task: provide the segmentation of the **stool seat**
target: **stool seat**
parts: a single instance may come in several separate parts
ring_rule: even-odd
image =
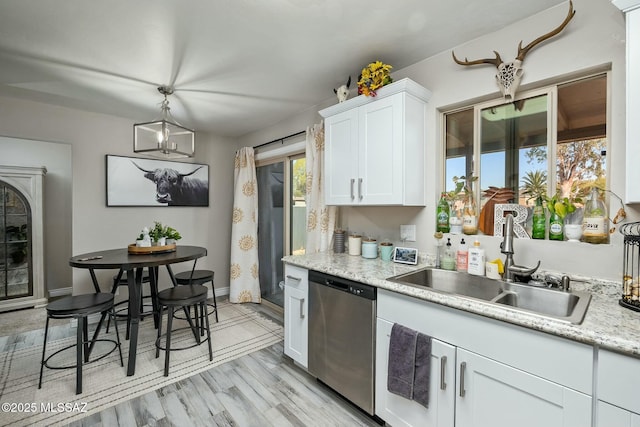
[[[178,285],[203,285],[204,283],[211,282],[213,298],[213,304],[206,304],[212,309],[207,311],[207,316],[214,312],[216,321],[218,323],[218,318],[217,303],[214,284],[214,271],[208,270],[194,270],[192,271],[185,271],[175,274],[175,280]]]
[[[51,369],[59,369],[76,368],[76,394],[82,394],[82,367],[84,363],[94,362],[107,356],[117,349],[119,353],[121,366],[124,366],[119,335],[114,308],[114,295],[110,293],[99,293],[69,296],[53,301],[46,306],[47,315],[44,336],[38,388],[42,387],[44,367]],[[62,348],[47,356],[46,350],[49,325],[50,319],[67,319],[72,318],[77,319],[76,343]],[[50,359],[60,353],[74,346],[76,350],[76,364],[69,366],[54,366],[49,364]],[[108,314],[114,321],[116,335],[115,339],[97,339],[104,320]],[[91,360],[90,355],[96,342],[109,342],[114,345],[113,349]],[[102,313],[92,338],[88,338],[88,315]]]
[[[165,357],[164,376],[169,376],[169,356],[171,351],[180,350],[184,350],[201,344],[203,340],[199,337],[206,332],[206,337],[204,341],[208,342],[209,360],[213,361],[209,321],[206,312],[206,303],[208,290],[205,286],[199,285],[187,285],[183,286],[178,286],[166,289],[158,293],[158,302],[160,306],[160,319],[165,307],[168,309],[167,327],[167,331],[165,335],[166,343],[164,347],[161,345],[162,331],[162,322],[159,323],[158,332],[156,342],[156,358],[158,358],[160,349],[165,350]],[[196,341],[194,345],[188,347],[174,348],[171,347],[172,324],[176,308],[183,308],[189,327],[179,329],[192,329]],[[193,318],[190,316],[190,307],[194,307],[194,314]]]
[[[189,285],[187,286],[179,286],[166,289],[158,293],[158,302],[163,305],[168,306],[187,306],[192,305],[206,298],[208,290],[205,286],[199,285]]]
[[[175,276],[177,283],[182,285],[187,284],[192,284],[199,285],[213,280],[214,272],[209,270],[194,270],[192,276],[191,271],[186,271],[178,273]]]
[[[87,315],[102,312],[108,309],[113,304],[114,296],[109,293],[96,293],[94,294],[89,294],[72,296],[68,296],[52,302],[47,305],[46,310],[53,317],[83,317]]]

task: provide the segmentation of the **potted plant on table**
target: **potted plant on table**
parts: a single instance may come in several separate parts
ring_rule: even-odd
[[[178,231],[171,227],[167,226],[163,226],[161,222],[155,221],[153,227],[149,231],[149,235],[153,241],[153,246],[163,246],[173,244],[178,240],[182,238]]]

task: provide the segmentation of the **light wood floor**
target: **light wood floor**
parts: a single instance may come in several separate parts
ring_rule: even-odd
[[[314,379],[284,356],[282,342],[218,366],[204,372],[107,409],[76,422],[72,426],[292,426],[378,426],[374,421]],[[0,349],[8,342],[30,345],[42,343],[42,331],[31,331],[0,337]],[[264,304],[258,305],[249,305],[263,315],[282,324],[282,315]],[[65,336],[67,327],[61,326],[58,333]]]

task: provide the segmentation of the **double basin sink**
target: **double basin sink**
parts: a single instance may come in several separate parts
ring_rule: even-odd
[[[494,280],[489,278],[451,271],[429,268],[424,268],[412,272],[399,275],[388,279],[393,282],[449,294],[476,299],[510,308],[516,310],[549,318],[574,324],[582,323],[591,298],[590,294],[586,292],[576,291],[567,292],[559,290],[532,286],[526,284]]]

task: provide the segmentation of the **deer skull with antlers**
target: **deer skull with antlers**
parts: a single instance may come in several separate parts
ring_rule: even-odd
[[[492,64],[497,67],[496,79],[505,100],[509,101],[513,101],[517,90],[519,86],[523,72],[522,63],[526,55],[532,48],[546,40],[560,33],[566,26],[575,14],[572,1],[570,0],[570,5],[568,14],[564,21],[555,29],[537,38],[523,48],[521,40],[518,46],[518,53],[514,61],[506,63],[502,60],[498,52],[494,50],[495,58],[488,58],[470,61],[466,58],[462,61],[458,59],[452,50],[452,55],[455,62],[461,65]]]

